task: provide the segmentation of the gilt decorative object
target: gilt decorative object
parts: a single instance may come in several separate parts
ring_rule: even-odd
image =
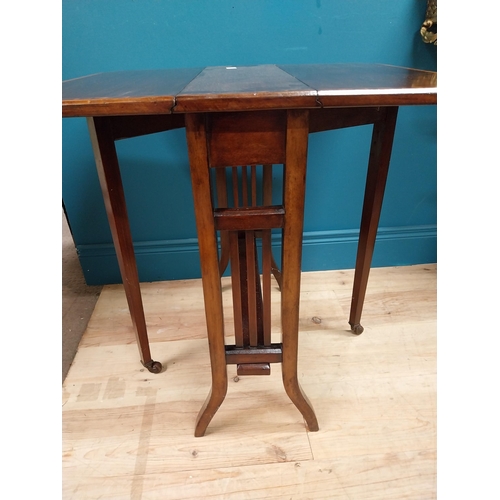
[[[437,0],[427,0],[427,6],[425,15],[425,19],[421,27],[420,32],[422,39],[425,43],[429,43],[437,45]]]

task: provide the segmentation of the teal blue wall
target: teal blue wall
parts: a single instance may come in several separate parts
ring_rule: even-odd
[[[436,71],[436,48],[420,41],[419,28],[425,14],[426,0],[62,0],[63,80],[99,72],[120,70],[233,65],[352,62],[377,62]],[[141,282],[199,277],[196,235],[185,138],[182,130],[117,142]],[[391,165],[374,258],[374,267],[436,262],[436,106],[400,108]],[[303,262],[303,270],[353,268],[371,131],[371,126],[310,135]],[[85,119],[63,119],[62,185],[63,199],[86,279],[89,284],[118,283],[120,278],[99,186]]]

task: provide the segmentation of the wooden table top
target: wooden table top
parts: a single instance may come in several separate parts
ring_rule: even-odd
[[[62,117],[165,114],[222,111],[334,107],[357,107],[437,104],[437,73],[433,72],[380,64],[338,64],[230,66],[109,72],[63,81],[62,86]]]

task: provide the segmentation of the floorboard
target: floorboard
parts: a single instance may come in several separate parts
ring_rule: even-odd
[[[312,499],[436,499],[436,265],[372,269],[362,319],[365,330],[359,337],[352,334],[347,323],[353,274],[352,270],[303,273],[300,316],[299,379],[316,412],[321,430],[309,434],[302,418],[283,390],[280,365],[272,365],[270,376],[236,377],[236,366],[228,366],[230,384],[227,397],[202,438],[193,437],[196,416],[210,389],[210,372],[200,280],[147,283],[141,284],[153,358],[162,362],[167,369],[155,376],[141,366],[122,286],[104,286],[63,386],[63,498],[68,499]],[[233,331],[229,280],[223,279],[227,342],[231,342]],[[279,341],[279,290],[273,288],[273,341]]]

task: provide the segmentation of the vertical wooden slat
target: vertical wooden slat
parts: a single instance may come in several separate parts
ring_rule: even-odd
[[[226,168],[217,168],[215,173],[216,177],[216,186],[218,207],[228,207],[228,200],[226,176]],[[225,231],[220,231],[220,243],[221,249],[219,263],[219,270],[221,276],[228,266],[230,256],[229,241],[229,234]]]
[[[249,292],[248,283],[247,265],[246,252],[246,242],[245,231],[238,231],[238,254],[240,273],[239,283],[241,295],[241,318],[242,328],[243,346],[250,346],[249,327],[249,312],[248,305],[249,301],[248,296]]]
[[[238,231],[229,231],[229,241],[231,264],[231,281],[233,304],[234,325],[235,333],[235,345],[242,348],[244,344],[243,336],[241,290],[240,262],[238,236]]]
[[[242,184],[241,182],[242,190],[242,206],[247,208],[248,204],[248,183],[247,170],[247,166],[243,166],[241,167],[242,177]]]
[[[264,345],[270,345],[271,341],[271,281],[272,263],[271,230],[262,230],[262,273],[263,317],[263,329]],[[262,198],[264,206],[272,206],[272,164],[263,165],[262,188]]]
[[[256,257],[254,262],[255,266],[255,270],[256,278],[255,283],[256,287],[254,292],[256,296],[257,322],[257,346],[265,346],[264,340],[263,319],[263,299],[262,286],[260,277],[257,247],[256,237],[254,237],[254,253]]]
[[[257,182],[256,169],[256,165],[252,165],[251,168],[251,205],[253,206],[257,206]]]
[[[272,165],[263,165],[263,202],[264,206],[268,206],[272,205]],[[270,252],[271,258],[271,271],[275,278],[277,282],[280,289],[281,289],[281,272],[278,267],[275,261],[274,256],[271,248]]]
[[[224,207],[228,207],[227,185],[226,178],[226,172],[224,168],[217,168],[215,173],[216,177],[217,201],[219,208]]]
[[[231,170],[232,174],[232,178],[233,198],[233,204],[234,208],[239,206],[238,183],[238,168],[233,166]]]
[[[271,250],[271,230],[262,230],[262,285],[263,307],[263,343],[266,347],[271,344]]]
[[[257,310],[256,281],[258,277],[256,274],[256,259],[254,233],[253,231],[245,231],[245,250],[246,258],[247,278],[248,300],[249,341],[251,346],[257,346],[258,344]]]
[[[263,197],[263,205],[268,206],[272,205],[272,165],[266,164],[268,165],[263,165],[263,179],[262,183]]]

